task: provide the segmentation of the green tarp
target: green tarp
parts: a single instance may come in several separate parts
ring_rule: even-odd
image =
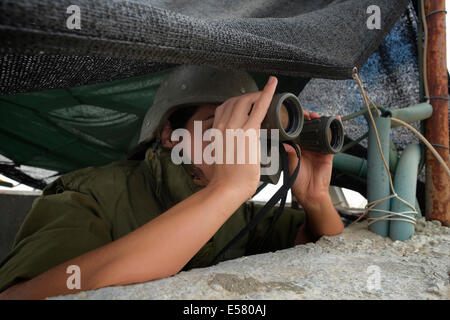
[[[122,158],[137,138],[142,120],[152,101],[158,87],[170,70],[145,76],[112,82],[67,89],[58,89],[31,93],[0,96],[0,153],[17,163],[44,168],[61,172],[65,172],[91,165],[101,165]]]

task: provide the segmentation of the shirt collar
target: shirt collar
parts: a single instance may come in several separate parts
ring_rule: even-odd
[[[178,165],[173,162],[171,158],[171,150],[160,145],[156,146],[153,146],[147,149],[144,161],[152,177],[153,189],[157,197],[163,201],[169,208],[179,202],[185,199],[206,186],[200,185],[195,182],[199,174],[198,169],[194,164],[187,164],[183,163]]]

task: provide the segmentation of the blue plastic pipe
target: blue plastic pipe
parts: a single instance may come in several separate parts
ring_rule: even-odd
[[[433,110],[432,106],[428,103],[421,103],[409,107],[397,109],[389,110],[393,118],[397,118],[406,122],[410,123],[422,120],[429,118],[432,114]],[[400,126],[400,124],[393,122],[392,127]]]
[[[399,197],[414,206],[416,202],[416,191],[418,167],[419,165],[421,152],[419,144],[411,144],[406,147],[401,156],[397,166],[394,181],[394,187]],[[391,240],[408,240],[414,233],[414,224],[410,222],[391,220],[389,233]],[[391,211],[398,213],[412,211],[412,208],[395,198],[391,198]],[[415,214],[405,214],[406,216],[415,217]],[[393,218],[401,218],[397,216]]]
[[[385,169],[378,147],[375,132],[371,121],[368,121],[369,128],[367,172],[367,194],[369,203],[389,196],[391,193],[388,175]],[[375,120],[375,124],[377,128],[381,144],[382,151],[386,161],[389,165],[390,134],[391,122],[388,118],[378,117]],[[381,236],[386,237],[389,235],[389,220],[380,220],[370,225],[369,229]],[[390,200],[385,200],[373,208],[382,210],[389,211],[390,207]],[[386,215],[386,213],[374,211],[370,210],[368,214],[369,218],[378,218]]]
[[[340,170],[344,172],[352,174],[365,179],[367,174],[367,160],[359,157],[348,154],[342,153],[336,153],[333,158],[333,168]]]

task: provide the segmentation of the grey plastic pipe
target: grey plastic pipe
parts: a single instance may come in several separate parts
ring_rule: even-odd
[[[416,194],[417,176],[421,153],[420,146],[417,144],[409,144],[404,150],[399,160],[396,170],[394,181],[394,187],[399,197],[406,201],[414,206],[416,202]],[[410,222],[391,220],[389,233],[391,240],[408,240],[414,233],[414,224]],[[395,198],[391,198],[391,211],[393,212],[400,213],[413,210],[411,208],[402,202]],[[415,217],[415,214],[405,214],[406,216]]]

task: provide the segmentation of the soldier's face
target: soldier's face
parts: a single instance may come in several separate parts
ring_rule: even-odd
[[[203,155],[204,148],[212,142],[208,141],[203,141],[203,135],[206,130],[212,128],[214,121],[214,116],[216,108],[220,105],[217,104],[201,104],[191,118],[187,121],[186,125],[186,129],[190,132],[191,142],[191,152],[190,159],[194,159],[194,146],[201,145],[201,154]],[[211,179],[213,171],[213,165],[206,164],[203,160],[201,164],[196,164],[197,167],[200,168],[208,181]],[[197,132],[194,132],[194,121],[201,121],[201,135],[198,131],[199,126],[197,124]],[[202,141],[195,141],[200,140]]]

